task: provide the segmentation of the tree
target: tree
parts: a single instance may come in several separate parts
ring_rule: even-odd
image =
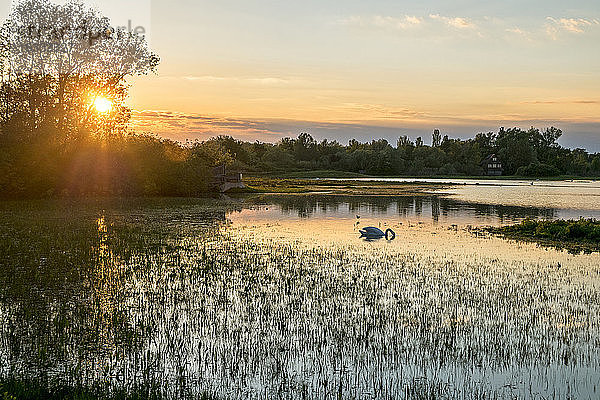
[[[542,142],[543,146],[550,148],[551,147],[557,147],[559,146],[557,141],[562,135],[562,130],[559,129],[554,127],[549,127],[551,128],[546,128],[542,134]]]
[[[407,137],[409,136],[403,135],[405,136],[400,136],[397,141],[397,147],[413,146],[411,145],[413,145],[412,141]]]
[[[507,130],[501,127],[496,139],[496,145],[498,148],[498,154],[503,163],[503,167],[506,174],[514,174],[518,168],[528,165],[537,161],[535,149],[530,138],[530,133],[517,128],[511,128]]]
[[[1,29],[0,39],[2,52],[0,65],[2,78],[0,112],[3,123],[18,123],[21,134],[41,128],[57,127],[69,140],[86,132],[102,135],[121,133],[125,130],[129,117],[129,110],[124,103],[127,94],[126,77],[145,74],[155,70],[159,61],[158,56],[149,50],[143,36],[121,29],[115,29],[110,26],[110,20],[78,0],[70,0],[61,5],[45,0],[21,0],[14,7]],[[99,97],[107,98],[112,104],[111,111],[104,113],[95,112],[92,102]]]
[[[485,157],[490,154],[494,152],[496,136],[492,131],[487,133],[477,133],[474,139],[474,141],[478,146],[482,154],[482,157]]]
[[[14,6],[0,29],[0,156],[0,176],[9,177],[0,181],[0,194],[34,197],[60,193],[83,194],[186,194],[206,186],[205,171],[196,167],[194,157],[190,157],[190,151],[177,144],[156,138],[124,136],[131,112],[124,103],[128,92],[126,80],[129,76],[145,74],[155,70],[160,59],[148,49],[144,36],[110,27],[110,20],[78,0],[68,0],[63,4],[55,4],[48,0],[19,0]],[[97,99],[104,99],[104,107],[95,107]]]
[[[308,161],[313,160],[317,154],[317,143],[309,133],[303,132],[298,137],[295,142],[293,147],[295,156],[297,160],[302,161]]]
[[[441,135],[439,129],[435,129],[432,136],[432,147],[439,147],[441,143]]]

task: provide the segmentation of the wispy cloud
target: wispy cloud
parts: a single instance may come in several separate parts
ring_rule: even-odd
[[[513,27],[511,28],[506,28],[505,31],[509,33],[523,37],[529,39],[531,39],[531,32],[527,30],[523,29],[519,27]]]
[[[360,27],[374,27],[382,29],[397,30],[405,30],[418,27],[423,24],[424,19],[421,17],[405,15],[400,17],[375,15],[376,16],[352,16],[342,19],[340,22],[345,25]]]
[[[453,28],[460,29],[476,29],[477,25],[467,18],[461,17],[452,17],[442,16],[438,14],[429,14],[429,18],[436,21],[440,21],[446,25]]]
[[[429,118],[429,114],[423,111],[418,111],[405,107],[390,107],[385,105],[377,104],[349,103],[343,103],[338,106],[336,111],[340,110],[349,112],[354,114],[358,114],[367,116],[371,119],[388,119],[402,121],[414,121]]]
[[[258,140],[269,142],[275,142],[284,136],[295,136],[300,132],[295,129],[298,124],[283,124],[271,119],[261,119],[215,116],[159,110],[133,110],[131,120],[131,131],[138,133],[150,133],[182,142],[197,140],[205,140],[218,135],[230,135],[242,139],[251,141]]]
[[[259,140],[267,142],[275,142],[284,137],[295,137],[301,132],[309,132],[317,139],[334,139],[344,143],[351,139],[369,141],[375,138],[385,138],[393,143],[401,135],[429,137],[433,128],[439,128],[452,136],[466,138],[471,137],[477,132],[495,131],[500,126],[518,126],[526,128],[530,126],[558,126],[566,132],[563,138],[563,145],[575,147],[585,146],[594,151],[600,151],[600,147],[597,140],[597,133],[600,128],[600,122],[596,119],[588,121],[575,121],[567,119],[555,119],[551,121],[544,119],[535,119],[519,114],[507,114],[482,116],[434,116],[403,109],[388,109],[384,106],[365,104],[346,103],[343,107],[369,110],[375,114],[381,113],[385,114],[396,113],[401,114],[393,120],[383,118],[378,121],[324,122],[293,120],[221,117],[152,110],[134,111],[132,117],[134,131],[138,133],[146,132],[182,142],[198,140],[205,140],[217,135],[230,135],[240,139],[250,141]],[[421,123],[410,123],[404,119],[408,114],[424,117]],[[596,100],[574,100],[584,102],[596,102]]]
[[[262,85],[266,86],[285,85],[300,82],[302,79],[294,78],[270,77],[247,77],[227,76],[223,76],[204,75],[200,76],[184,76],[183,79],[190,81],[194,81],[208,83],[214,83],[227,82]]]
[[[393,16],[378,15],[370,16],[352,16],[344,18],[339,21],[342,25],[366,29],[376,29],[386,31],[392,31],[407,32],[419,29],[419,32],[434,34],[439,33],[440,29],[445,30],[449,29],[459,31],[477,31],[478,25],[470,19],[465,17],[451,17],[438,14],[430,14],[426,16],[409,15]]]
[[[546,17],[546,33],[555,41],[561,33],[581,34],[594,27],[597,27],[600,23],[597,19],[575,18],[562,18]]]
[[[471,18],[463,16],[448,16],[434,13],[424,16],[415,15],[391,16],[376,15],[372,16],[353,16],[342,19],[341,24],[357,28],[407,33],[412,31],[419,32],[423,37],[434,36],[442,36],[447,37],[452,32],[459,37],[464,38],[470,35],[482,38],[504,38],[508,40],[517,36],[531,42],[547,41],[548,39],[557,40],[561,34],[582,34],[590,32],[597,27],[600,32],[600,19],[588,17],[575,18],[556,17],[548,17],[534,21],[530,20],[516,25],[514,20],[510,21],[499,18],[484,17],[480,18]]]
[[[585,99],[581,100],[556,100],[534,101],[524,101],[520,103],[522,104],[542,104],[546,105],[561,104],[600,104],[600,100],[590,100]]]
[[[462,129],[466,132],[471,132],[469,127],[482,126],[501,126],[513,124],[533,124],[551,125],[557,123],[577,123],[588,122],[600,126],[598,118],[581,119],[556,118],[551,121],[543,119],[532,119],[531,115],[519,113],[489,113],[485,115],[463,115],[437,114],[424,111],[417,111],[406,108],[397,108],[374,104],[344,103],[338,107],[356,113],[353,119],[334,121],[315,121],[284,119],[225,117],[155,110],[133,111],[131,129],[139,133],[146,132],[181,141],[198,139],[203,140],[219,135],[229,135],[245,140],[274,142],[284,137],[296,136],[302,131],[327,133],[322,137],[335,138],[349,138],[368,137],[371,133],[386,130],[398,133],[403,129],[416,130],[428,130],[434,128],[452,127]],[[600,104],[599,100],[575,100],[525,101],[518,104]]]

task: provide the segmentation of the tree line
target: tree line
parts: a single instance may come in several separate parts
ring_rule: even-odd
[[[563,132],[552,126],[542,130],[532,127],[527,130],[516,128],[500,128],[498,132],[478,133],[472,138],[464,140],[442,136],[438,130],[433,131],[431,145],[425,145],[421,137],[413,141],[406,136],[400,136],[395,144],[389,143],[385,138],[363,143],[351,139],[347,146],[331,140],[316,141],[309,133],[302,133],[296,138],[284,138],[275,144],[256,142],[243,142],[227,136],[221,136],[210,140],[233,160],[234,168],[249,171],[335,170],[380,175],[445,176],[451,175],[480,176],[486,174],[482,162],[488,155],[496,154],[502,163],[504,175],[514,175],[526,177],[544,177],[565,175],[582,176],[600,176],[600,154],[590,154],[584,149],[568,149],[559,145],[558,140]]]

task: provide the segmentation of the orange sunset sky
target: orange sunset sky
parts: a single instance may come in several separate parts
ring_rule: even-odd
[[[117,22],[127,21],[144,26],[152,49],[162,58],[158,74],[131,79],[130,104],[133,109],[133,128],[180,140],[204,139],[219,133],[246,140],[274,141],[306,131],[318,139],[329,138],[345,143],[351,138],[366,140],[383,137],[394,143],[398,135],[422,136],[427,144],[434,127],[451,136],[466,138],[480,131],[496,130],[501,126],[557,126],[564,130],[562,145],[600,151],[600,5],[595,1],[499,1],[495,2],[426,0],[418,2],[377,0],[369,1],[271,1],[259,0],[181,1],[175,5],[167,0],[133,1],[126,6],[113,0],[98,2],[94,5]]]

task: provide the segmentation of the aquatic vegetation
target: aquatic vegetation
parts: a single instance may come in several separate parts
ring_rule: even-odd
[[[360,240],[323,244],[277,229],[230,225],[223,204],[174,200],[174,204],[82,205],[16,212],[11,208],[0,213],[3,228],[0,258],[0,382],[41,382],[42,390],[57,391],[68,387],[114,397],[163,398],[343,398],[435,398],[594,397],[600,377],[600,263],[592,256],[581,256],[560,268],[553,263],[519,257],[500,258],[489,253],[433,251],[402,244],[408,231],[426,231],[426,226],[403,227],[396,242],[365,243]],[[446,235],[461,234],[446,229]]]
[[[593,219],[563,220],[537,220],[528,218],[518,224],[489,228],[490,232],[502,235],[508,238],[529,240],[536,241],[542,244],[568,249],[573,252],[588,252],[600,250],[600,221]]]
[[[244,180],[248,190],[241,190],[237,192],[260,193],[301,194],[312,193],[334,193],[338,195],[363,195],[368,192],[371,195],[426,195],[435,190],[439,190],[453,185],[449,184],[433,184],[421,182],[417,183],[395,182],[365,181],[360,181],[352,180],[353,177],[347,175],[348,180],[340,179],[334,179],[326,177],[306,178],[299,178],[289,177],[285,178],[265,176],[245,176]],[[314,174],[308,174],[309,177]]]

